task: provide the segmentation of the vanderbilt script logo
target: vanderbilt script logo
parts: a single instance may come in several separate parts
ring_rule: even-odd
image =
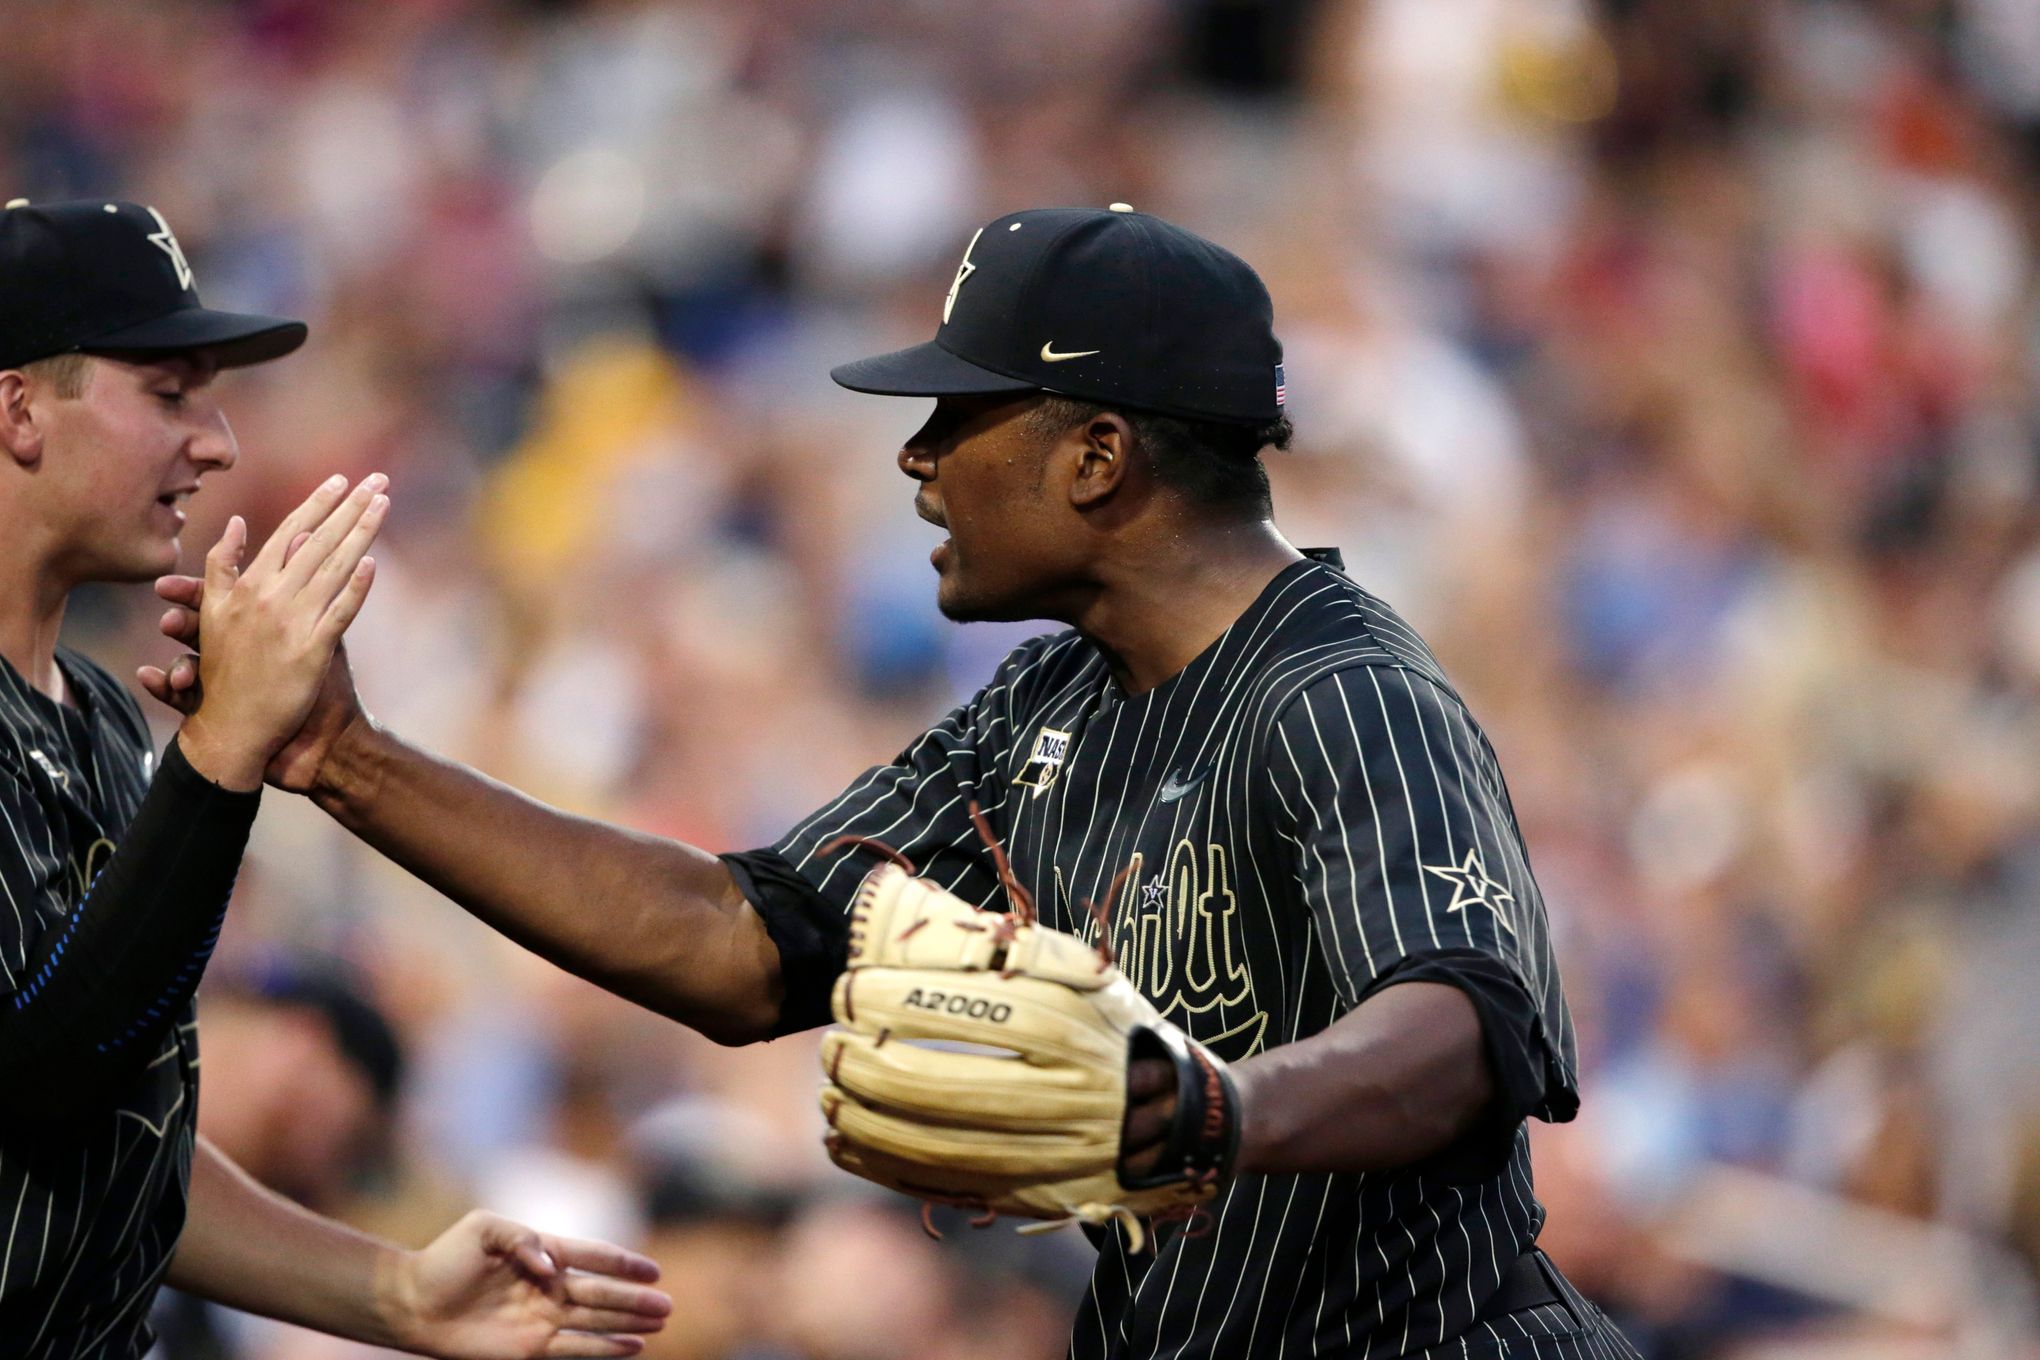
[[[1222,1056],[1233,1061],[1261,1050],[1270,1018],[1256,1000],[1246,961],[1241,913],[1226,849],[1217,843],[1198,846],[1186,838],[1175,845],[1167,870],[1143,880],[1143,857],[1136,855],[1124,898],[1113,914],[1113,945],[1121,969],[1138,990],[1163,1014],[1203,1043],[1222,1047]],[[1095,940],[1094,924],[1086,932]]]
[[[115,851],[115,843],[102,836],[86,848],[81,857],[74,857],[70,864],[72,895],[71,904],[73,908],[82,903],[98,875]]]

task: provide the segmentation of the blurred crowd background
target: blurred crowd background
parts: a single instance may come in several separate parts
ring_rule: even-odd
[[[376,589],[349,642],[367,703],[397,730],[561,804],[721,850],[764,844],[975,688],[1026,628],[946,625],[894,451],[923,410],[833,389],[830,364],[927,337],[969,231],[1019,206],[1131,202],[1225,243],[1259,266],[1274,295],[1299,441],[1272,462],[1278,521],[1297,544],[1329,544],[1428,635],[1500,750],[1554,919],[1587,1067],[1582,1118],[1534,1134],[1548,1250],[1653,1358],[2032,1356],[2040,1241],[2040,25],[2029,0],[247,0],[0,0],[0,188],[5,195],[133,197],[167,214],[211,303],[307,317],[313,340],[288,362],[224,379],[244,458],[195,502],[190,557],[238,510],[262,532],[326,473],[388,471],[395,485]],[[1089,1263],[1078,1235],[922,1234],[909,1208],[864,1194],[821,1157],[812,1035],[724,1051],[539,964],[363,851],[314,810],[270,793],[206,991],[204,1129],[263,1177],[307,1202],[416,1243],[474,1203],[656,1254],[681,1307],[653,1355],[781,1360],[1057,1356]],[[170,1300],[164,1356],[310,1360],[358,1350]],[[67,637],[121,671],[169,655],[141,586],[74,602]]]

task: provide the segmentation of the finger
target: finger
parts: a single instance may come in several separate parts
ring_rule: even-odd
[[[534,1242],[519,1243],[511,1253],[520,1265],[536,1279],[550,1281],[558,1275],[558,1265]]]
[[[658,1280],[660,1272],[658,1265],[648,1257],[606,1242],[549,1235],[545,1235],[543,1241],[547,1250],[566,1267],[620,1280],[633,1280],[648,1283]]]
[[[934,1121],[965,1121],[977,1127],[1025,1132],[1039,1128],[1041,1115],[1030,1102],[1014,1099],[1014,1060],[982,1054],[938,1050],[899,1041],[883,1042],[857,1031],[835,1030],[825,1036],[822,1051],[823,1070],[841,1090],[866,1103]],[[1044,1094],[1051,1094],[1061,1115],[1104,1121],[1117,1121],[1124,1103],[1112,1084],[1075,1063],[1031,1069],[1027,1080]]]
[[[1172,1064],[1161,1059],[1143,1058],[1129,1063],[1127,1089],[1129,1101],[1136,1102],[1147,1100],[1164,1094],[1173,1093],[1176,1087],[1176,1074]]]
[[[623,1314],[663,1317],[671,1312],[673,1302],[665,1293],[641,1284],[626,1283],[613,1272],[601,1274],[572,1273],[567,1278],[565,1294],[569,1304]],[[584,1330],[606,1330],[606,1326],[588,1326]],[[570,1327],[583,1327],[581,1323],[569,1323]],[[556,1248],[554,1254],[557,1260],[562,1253]]]
[[[200,695],[196,686],[182,689],[174,687],[169,673],[156,666],[142,666],[137,671],[138,681],[152,697],[181,714],[188,716],[198,708]]]
[[[390,504],[388,497],[379,494],[372,497],[352,528],[311,575],[304,586],[305,597],[322,607],[329,605],[347,584],[353,571],[365,557],[384,521]]]
[[[1143,1179],[1152,1174],[1161,1157],[1162,1147],[1158,1144],[1136,1151],[1129,1150],[1121,1157],[1126,1176],[1136,1180]]]
[[[362,480],[312,531],[310,536],[287,564],[280,566],[277,576],[284,589],[292,593],[301,591],[320,567],[350,533],[387,480],[380,474],[374,474]]]
[[[487,1214],[480,1219],[480,1235],[483,1249],[493,1255],[512,1258],[536,1278],[549,1281],[559,1273],[559,1265],[545,1249],[538,1233],[522,1224]]]
[[[283,560],[286,564],[294,557],[297,552],[311,536],[309,531],[301,531],[293,536],[285,551]]]
[[[337,644],[339,638],[358,614],[372,586],[376,569],[375,558],[363,557],[346,584],[330,605],[318,624],[316,636],[321,643]]]
[[[203,591],[203,578],[173,574],[157,578],[154,588],[159,597],[168,603],[195,608],[200,604]]]
[[[186,655],[175,660],[167,672],[167,682],[173,690],[181,692],[191,689],[198,683],[200,676],[198,661],[194,656]]]
[[[997,1201],[1001,1212],[1036,1217],[1064,1217],[1067,1213],[1044,1212],[1039,1205],[1029,1206],[1015,1195],[1040,1184],[1041,1178],[1033,1175],[989,1176],[945,1165],[904,1160],[855,1145],[838,1134],[825,1143],[831,1161],[842,1170],[902,1193],[946,1202],[980,1204]]]
[[[205,578],[207,587],[223,595],[230,591],[239,574],[242,552],[246,542],[246,524],[239,515],[231,516],[221,537],[206,555]]]
[[[341,501],[347,490],[346,477],[336,474],[324,482],[284,519],[253,559],[249,569],[267,575],[281,568],[283,551],[299,533],[315,529]]]
[[[545,1352],[547,1357],[596,1357],[629,1356],[637,1354],[644,1348],[645,1342],[641,1336],[615,1334],[599,1335],[575,1332],[559,1332],[549,1340]]]
[[[159,621],[159,629],[169,638],[194,646],[198,644],[200,617],[196,605],[189,608],[179,606],[166,610]]]
[[[569,1307],[562,1315],[561,1326],[575,1331],[599,1333],[654,1333],[664,1327],[667,1318],[662,1314],[656,1314],[575,1307]]]
[[[1113,1160],[1121,1125],[1116,1118],[1107,1121],[1043,1118],[1035,1131],[992,1129],[902,1117],[865,1106],[833,1085],[822,1088],[821,1103],[826,1121],[853,1144],[905,1162],[991,1177],[1012,1174],[1016,1168],[1025,1168],[1037,1179],[1053,1179],[1093,1172]]]
[[[1166,1136],[1173,1121],[1175,1099],[1171,1098],[1153,1100],[1131,1107],[1128,1112],[1123,1133],[1123,1147],[1130,1151],[1161,1142]]]

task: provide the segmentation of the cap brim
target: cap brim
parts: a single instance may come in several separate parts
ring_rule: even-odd
[[[832,380],[849,390],[878,395],[936,397],[1028,392],[1040,389],[1038,383],[993,372],[959,357],[931,341],[913,347],[840,365],[830,371]]]
[[[242,367],[283,357],[303,345],[308,333],[305,323],[281,318],[195,308],[173,312],[90,340],[79,348],[92,352],[159,354],[205,351],[215,357],[222,367]]]

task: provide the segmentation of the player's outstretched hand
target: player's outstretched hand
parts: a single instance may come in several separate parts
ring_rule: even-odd
[[[346,494],[344,480],[328,481],[281,525],[245,572],[237,570],[246,527],[236,518],[207,558],[207,578],[170,575],[158,580],[157,593],[171,606],[160,622],[165,634],[195,650],[166,668],[143,666],[136,675],[144,690],[187,717],[180,745],[191,760],[195,721],[200,743],[218,734],[206,715],[239,716],[232,705],[215,705],[220,684],[264,694],[270,702],[263,711],[270,737],[255,775],[291,791],[306,791],[336,737],[362,715],[340,635],[357,614],[372,582],[374,561],[365,554],[388,508],[379,473]],[[246,761],[247,747],[238,745],[229,759],[210,757],[217,766]],[[246,764],[238,764],[235,787],[254,787]],[[254,668],[266,653],[275,668],[266,675]],[[199,766],[202,771],[226,784],[221,772]],[[201,633],[213,644],[199,654]]]
[[[669,1297],[649,1285],[659,1277],[654,1261],[610,1244],[547,1235],[488,1212],[471,1212],[424,1249],[406,1255],[390,1290],[397,1333],[404,1348],[450,1360],[534,1360],[538,1357],[603,1357],[636,1355],[644,1346],[642,1334],[660,1330],[672,1308]]]

